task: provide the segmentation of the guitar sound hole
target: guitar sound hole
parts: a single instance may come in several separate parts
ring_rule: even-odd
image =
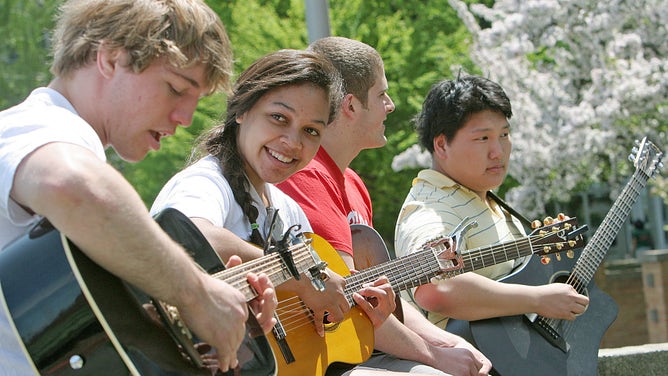
[[[589,293],[586,285],[580,282],[575,278],[571,278],[571,274],[567,272],[561,272],[555,274],[551,279],[550,283],[562,283],[569,284],[575,288],[577,292],[585,296],[589,297]]]

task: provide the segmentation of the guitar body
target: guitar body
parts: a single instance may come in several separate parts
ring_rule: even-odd
[[[547,319],[539,315],[531,321],[526,315],[488,319],[468,323],[451,320],[446,328],[456,333],[462,333],[474,343],[492,362],[500,375],[593,375],[597,373],[598,354],[601,338],[617,316],[618,307],[612,298],[598,289],[594,283],[594,274],[602,262],[611,244],[629,215],[633,205],[651,177],[655,174],[663,155],[662,150],[645,137],[636,143],[629,157],[636,169],[608,212],[595,233],[577,258],[566,258],[564,263],[558,259],[544,265],[534,257],[519,273],[509,275],[501,281],[529,285],[538,285],[556,282],[568,283],[580,292],[589,296],[590,302],[587,310],[573,321]]]
[[[570,346],[567,353],[553,345],[531,325],[526,315],[519,315],[472,321],[449,319],[446,329],[467,339],[490,359],[497,374],[504,376],[539,375],[553,375],[557,376],[572,375],[595,375],[597,371],[598,351],[603,334],[616,318],[618,310],[618,306],[611,297],[602,291],[592,281],[587,285],[585,294],[590,297],[590,304],[586,311],[573,322],[564,320],[550,320],[557,323],[556,329]],[[542,264],[539,257],[533,257],[518,271],[500,280],[501,282],[528,285],[540,285],[557,282],[565,282],[573,268],[580,252],[576,252],[576,258],[561,257],[558,261],[554,256],[549,264]]]
[[[150,298],[97,265],[61,234],[51,227],[34,228],[31,233],[11,244],[0,252],[0,279],[7,309],[25,350],[39,374],[48,375],[210,375],[210,371],[196,366],[184,356],[163,323],[147,312],[151,307]],[[169,235],[183,244],[201,266],[210,273],[225,269],[217,255],[190,221],[178,211],[166,210],[155,218]],[[242,368],[224,374],[263,375],[275,375],[275,362],[268,343],[262,335],[254,316],[250,315],[247,337],[238,354]],[[73,362],[74,356],[81,361]]]
[[[375,265],[380,265],[390,260],[390,256],[386,246],[382,238],[374,228],[361,224],[353,224],[350,226],[352,236],[354,255],[353,255],[356,268],[359,270],[363,270]],[[401,296],[396,294],[395,302],[396,306],[395,310],[393,314],[403,323],[403,310]]]
[[[311,315],[297,295],[292,293],[278,292],[277,296],[279,301],[277,311],[279,318],[286,331],[286,340],[295,360],[289,363],[282,354],[276,338],[271,334],[267,336],[276,358],[279,374],[286,375],[308,375],[323,376],[330,364],[337,363],[359,364],[369,359],[373,351],[374,341],[374,335],[373,326],[364,312],[355,306],[345,315],[344,320],[338,323],[325,323],[325,338],[319,336],[315,331]],[[326,261],[330,269],[344,277],[351,273],[337,252],[327,241],[316,235],[311,235],[312,245],[322,260]]]

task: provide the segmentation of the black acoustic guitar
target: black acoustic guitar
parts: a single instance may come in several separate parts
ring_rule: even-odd
[[[569,283],[581,293],[589,296],[590,303],[586,311],[574,321],[551,319],[534,314],[503,317],[473,321],[449,320],[446,329],[469,340],[492,361],[496,373],[503,376],[544,375],[564,376],[569,375],[596,375],[600,342],[605,332],[617,317],[618,307],[612,298],[597,288],[592,279],[618,232],[627,219],[633,205],[660,163],[662,151],[645,138],[633,150],[634,154],[629,157],[636,167],[635,172],[590,240],[577,259],[568,259],[547,263],[532,259],[519,271],[504,278],[502,282],[530,285],[540,285],[556,282]]]
[[[175,308],[150,298],[138,289],[112,275],[91,260],[63,235],[45,221],[22,238],[10,244],[0,252],[0,278],[4,299],[4,306],[21,341],[37,372],[43,375],[212,375],[206,367],[206,356],[199,353],[206,350],[181,321]],[[265,272],[275,286],[294,277],[287,270],[285,255],[271,254],[226,270],[217,254],[192,222],[178,210],[167,209],[154,217],[160,226],[175,240],[183,245],[197,263],[210,274],[229,283],[243,293],[249,301],[257,295],[245,279],[248,272]],[[237,354],[240,364],[236,369],[228,371],[223,375],[275,375],[277,369],[273,352],[253,314],[247,320],[246,337]],[[297,269],[303,271],[321,267],[321,261],[306,242],[291,247],[291,256]]]

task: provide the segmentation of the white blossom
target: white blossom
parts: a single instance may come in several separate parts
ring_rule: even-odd
[[[647,135],[661,147],[667,147],[666,134],[655,131],[658,124],[666,125],[668,100],[668,10],[665,0],[639,0],[632,2],[620,0],[496,0],[492,9],[480,3],[469,6],[458,0],[448,0],[472,35],[471,58],[486,76],[502,85],[511,100],[514,116],[511,122],[513,146],[510,174],[522,184],[507,194],[508,200],[530,215],[544,213],[544,203],[550,200],[566,201],[572,189],[583,183],[601,181],[603,172],[602,158],[613,165],[626,158],[634,140]],[[412,148],[395,158],[394,169],[404,166],[417,166],[425,162],[425,157]],[[633,118],[644,120],[634,128],[635,134],[629,133],[628,122]],[[475,20],[476,16],[488,22],[491,26],[482,30]]]

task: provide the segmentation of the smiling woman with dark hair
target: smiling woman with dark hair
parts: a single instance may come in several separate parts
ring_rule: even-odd
[[[293,50],[282,50],[265,55],[256,61],[240,75],[228,100],[227,111],[224,121],[203,135],[194,155],[200,158],[169,180],[157,197],[152,207],[153,213],[168,207],[177,208],[191,218],[224,260],[238,254],[245,262],[261,257],[267,242],[274,244],[292,226],[299,225],[302,232],[312,232],[311,225],[299,205],[274,185],[283,181],[309,163],[320,147],[321,138],[329,123],[334,117],[342,96],[340,75],[328,60],[313,52]],[[296,293],[313,313],[313,322],[318,333],[324,335],[324,316],[330,322],[339,322],[351,307],[343,293],[344,279],[331,270],[327,270],[326,288],[322,292],[316,291],[307,277],[287,282],[276,288]],[[379,296],[393,293],[388,284],[363,288],[354,298],[361,308],[371,311],[380,311],[359,295]],[[386,309],[380,315],[386,318],[392,310]]]

